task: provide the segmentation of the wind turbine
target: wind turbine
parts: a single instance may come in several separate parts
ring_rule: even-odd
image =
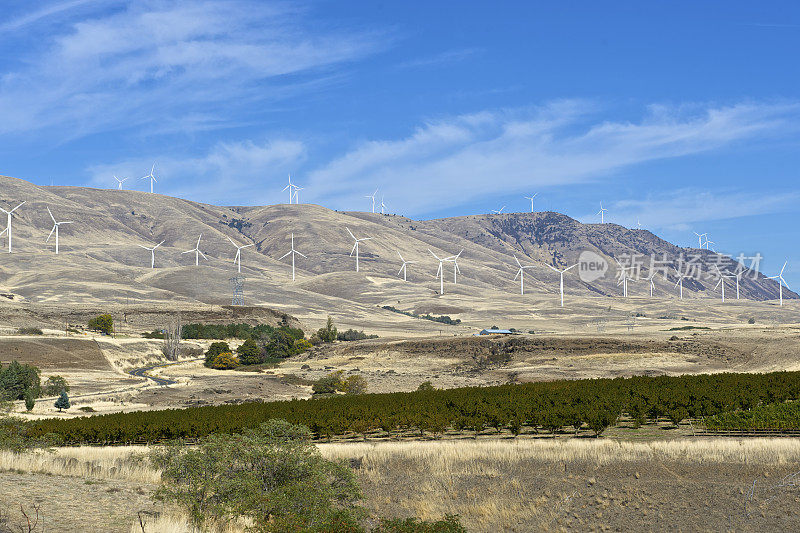
[[[291,177],[288,173],[288,184],[282,191],[288,191],[289,197],[289,204],[293,204],[293,199],[297,199],[297,190],[302,189],[291,182]]]
[[[707,237],[707,233],[702,233],[693,232],[698,238],[699,244],[699,248],[702,249],[703,247],[703,237]]]
[[[635,281],[635,278],[628,276],[628,271],[634,267],[632,266],[628,267],[624,267],[619,261],[615,259],[619,266],[622,272],[622,278],[618,284],[623,286],[623,296],[627,298],[628,296],[628,281]]]
[[[295,204],[299,204],[299,191],[304,189],[303,187],[295,186],[294,189],[294,196]]]
[[[638,216],[637,219],[637,229],[640,230],[641,230],[641,224]]]
[[[713,241],[711,241],[707,238],[705,243],[706,247],[707,250],[711,249],[710,250],[716,253],[716,250],[715,250],[709,245],[713,244],[717,244]]]
[[[501,209],[491,211],[495,214],[502,214],[502,213],[506,206],[505,205],[500,208]]]
[[[140,178],[141,179],[149,179],[150,181],[150,193],[153,193],[153,182],[157,183],[157,180],[154,175],[154,167],[155,163],[154,163],[151,168],[151,172],[147,175]]]
[[[292,280],[295,281],[295,254],[299,255],[302,257],[306,258],[306,256],[300,252],[294,249],[294,238],[292,232],[291,237],[291,250],[278,259],[281,260],[290,255],[292,256]]]
[[[604,208],[603,209],[602,201],[600,204],[600,209],[597,214],[601,216],[601,224],[604,223],[604,213],[608,210]]]
[[[398,270],[398,275],[403,274],[403,277],[404,281],[407,281],[407,264],[414,264],[417,262],[415,261],[406,261],[402,256],[399,251],[397,253],[400,258],[402,262],[402,265],[399,271]]]
[[[0,211],[7,214],[7,225],[6,229],[1,232],[0,231],[0,235],[7,232],[8,242],[8,252],[12,254],[12,214],[20,207],[26,203],[26,201],[24,201],[9,211],[4,209],[0,208]]]
[[[354,239],[355,243],[350,255],[352,257],[355,253],[356,263],[356,272],[359,272],[359,246],[360,242],[372,239],[370,237],[359,239],[357,239],[349,229],[350,228],[346,228],[351,237]]]
[[[238,272],[241,273],[241,250],[254,245],[253,243],[242,246],[237,245],[230,237],[227,237],[232,244],[237,248],[237,252],[233,261],[235,265],[238,264]]]
[[[746,272],[742,270],[735,274],[734,275],[734,276],[736,280],[736,297],[738,301],[740,298],[740,280],[741,276]]]
[[[683,289],[682,282],[685,277],[688,277],[684,274],[682,274],[676,269],[675,269],[678,276],[678,281],[676,282],[675,287],[680,287],[680,298],[682,301],[683,297]]]
[[[457,284],[457,274],[461,273],[457,261],[464,250],[463,249],[457,254],[444,259],[444,261],[448,261],[454,263],[454,284]]]
[[[184,254],[194,252],[196,261],[196,266],[199,266],[199,257],[201,256],[205,259],[207,260],[207,257],[199,250],[199,246],[201,238],[202,238],[202,234],[199,235],[195,248],[182,252],[182,254]]]
[[[518,276],[520,280],[520,294],[524,296],[524,269],[529,268],[533,268],[533,265],[522,266],[518,259],[514,254],[514,258],[519,268],[516,275],[514,279],[516,282]]]
[[[651,273],[649,277],[645,278],[645,281],[649,281],[650,296],[652,299],[653,295],[653,292],[655,287],[654,282],[655,273]]]
[[[140,244],[138,246],[147,250],[151,251],[151,268],[155,268],[154,264],[155,260],[155,249],[162,245],[165,240],[160,241],[158,244],[151,248]]]
[[[118,183],[118,190],[122,190],[123,188],[123,184],[128,178],[126,177],[121,179],[117,178],[114,174],[114,178]]]
[[[560,274],[560,287],[561,307],[565,306],[564,305],[564,274],[569,270],[579,265],[575,264],[564,269],[560,270],[555,267],[551,265],[547,264],[550,269]]]
[[[534,211],[534,200],[538,193],[536,193],[529,197],[525,196],[524,198],[530,200],[531,204],[531,213],[535,212]]]
[[[368,195],[364,197],[372,200],[372,213],[375,213],[375,198],[377,194],[378,190],[378,188],[377,187],[375,191],[372,195]]]
[[[784,263],[784,264],[779,274],[775,276],[768,277],[768,279],[778,279],[779,286],[779,290],[780,306],[782,306],[782,288],[785,284],[789,290],[789,287],[782,276],[784,270],[787,265],[788,261]]]
[[[440,279],[440,295],[444,295],[443,288],[443,278],[444,280],[443,264],[445,260],[440,258],[434,253],[429,249],[428,251],[438,260],[439,264],[437,272],[436,277]]]
[[[48,206],[47,210],[53,221],[54,225],[45,243],[49,242],[49,241],[55,231],[55,253],[58,254],[59,234],[59,229],[60,225],[65,224],[70,224],[73,222],[69,221],[57,222]]]
[[[714,266],[717,271],[720,278],[717,284],[715,285],[714,290],[721,286],[721,295],[723,304],[725,300],[725,289],[724,278],[731,278],[735,276],[723,275],[718,266],[714,264]]]
[[[386,207],[384,201],[384,197],[382,194],[380,205],[381,210],[381,214],[385,214],[384,213]]]

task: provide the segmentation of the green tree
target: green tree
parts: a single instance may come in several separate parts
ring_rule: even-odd
[[[212,363],[220,353],[230,353],[231,350],[227,342],[219,341],[217,342],[213,342],[208,349],[205,354],[205,361],[204,366],[210,367]]]
[[[26,391],[24,399],[26,411],[30,412],[31,411],[32,411],[35,405],[35,399],[31,390],[30,389]]]
[[[5,368],[0,368],[0,401],[4,401],[23,400],[25,395],[26,391],[31,390],[34,397],[39,397],[41,392],[39,369],[33,366],[13,361]]]
[[[262,424],[257,430],[247,429],[242,434],[224,435],[211,435],[197,447],[175,446],[159,447],[150,453],[151,462],[162,471],[162,484],[155,494],[157,499],[180,506],[186,511],[196,527],[220,525],[233,518],[241,516],[252,520],[255,531],[272,532],[294,531],[315,532],[331,531],[353,532],[362,531],[358,523],[364,512],[356,505],[361,495],[352,470],[340,463],[326,460],[311,440],[309,428],[274,419]]]
[[[267,357],[282,359],[290,357],[298,353],[295,344],[297,340],[291,333],[282,328],[275,331],[264,347]]]
[[[333,342],[337,340],[338,332],[336,328],[333,323],[333,319],[329,316],[327,319],[325,327],[321,328],[317,331],[316,335],[321,341],[325,343],[329,343]]]
[[[249,365],[258,364],[264,362],[264,357],[261,350],[256,342],[251,338],[244,341],[236,350],[240,363],[244,365]]]
[[[91,330],[99,331],[110,336],[113,332],[113,319],[112,315],[108,314],[102,314],[89,320],[88,324],[88,328]]]
[[[55,375],[57,376],[51,376],[46,380],[42,391],[44,396],[55,396],[60,395],[61,392],[70,392],[70,387],[64,377]]]
[[[59,397],[56,401],[54,405],[60,412],[64,409],[69,409],[71,405],[66,391],[62,391]]]

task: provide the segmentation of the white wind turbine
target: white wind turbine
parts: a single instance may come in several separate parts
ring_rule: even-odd
[[[293,199],[297,203],[298,196],[297,191],[303,188],[301,188],[291,182],[291,177],[288,173],[288,184],[282,191],[288,191],[289,199],[289,204],[293,204]]]
[[[651,273],[646,279],[645,277],[645,281],[649,281],[649,286],[650,296],[652,299],[655,286],[654,281],[655,273]]]
[[[600,202],[600,209],[597,214],[601,216],[601,224],[604,223],[604,215],[607,210],[608,209],[603,208],[602,202]]]
[[[163,240],[153,247],[149,247],[139,244],[140,247],[150,251],[151,253],[151,268],[155,268],[154,263],[155,265],[155,250],[165,242],[165,240]]]
[[[350,228],[346,228],[351,237],[355,240],[354,245],[350,255],[352,257],[355,253],[356,263],[356,272],[359,272],[359,245],[361,241],[371,240],[371,237],[363,238],[358,240],[349,229]]]
[[[73,222],[69,221],[57,222],[48,206],[47,210],[50,216],[53,221],[54,225],[45,243],[49,242],[49,241],[55,231],[55,253],[58,254],[59,246],[59,229],[60,225],[65,224],[70,224]]]
[[[675,287],[680,287],[680,298],[682,301],[683,297],[683,284],[682,286],[683,279],[687,277],[687,276],[676,269],[675,269],[678,276],[678,280],[675,285]]]
[[[547,264],[550,269],[560,274],[560,287],[561,307],[565,306],[564,305],[564,274],[569,270],[579,265],[575,264],[564,269],[560,270],[555,267],[551,265]]]
[[[114,174],[114,178],[118,183],[118,190],[122,190],[123,188],[123,184],[128,178],[126,177],[121,179],[117,178]]]
[[[384,202],[384,197],[382,194],[381,199],[380,206],[381,210],[381,214],[385,214],[385,210],[386,206]]]
[[[4,209],[0,208],[0,211],[7,214],[7,227],[0,234],[7,233],[8,241],[8,252],[12,254],[12,214],[20,207],[26,203],[26,201],[24,201],[9,211]]]
[[[524,296],[524,269],[529,268],[533,268],[533,265],[522,266],[518,259],[514,254],[514,258],[519,268],[516,275],[514,279],[516,282],[518,276],[520,280],[520,294]]]
[[[464,250],[462,249],[458,254],[445,258],[444,261],[451,262],[454,264],[454,284],[457,284],[457,274],[460,274],[460,269],[457,262],[458,259]]]
[[[495,214],[502,214],[502,213],[506,206],[504,204],[500,209],[491,211]]]
[[[199,257],[201,256],[207,260],[207,257],[199,250],[199,246],[201,238],[202,238],[202,234],[199,235],[196,245],[193,249],[182,252],[182,254],[190,253],[195,252],[196,266],[199,266]]]
[[[429,249],[428,251],[438,260],[439,264],[437,272],[436,277],[440,279],[440,295],[444,295],[443,288],[443,283],[444,275],[443,266],[445,259],[441,259],[434,253]]]
[[[141,179],[149,179],[150,181],[150,193],[153,193],[153,184],[158,182],[154,175],[154,167],[155,163],[154,163],[151,168],[151,172],[147,175],[140,178]]]
[[[531,213],[535,212],[534,211],[534,200],[538,194],[537,192],[530,197],[525,196],[524,198],[530,200],[531,204]]]
[[[292,256],[292,280],[295,281],[295,255],[299,255],[304,258],[306,258],[306,256],[300,252],[294,249],[294,238],[292,232],[291,237],[291,250],[278,259],[281,260],[290,255]]]
[[[402,262],[402,265],[399,271],[398,270],[398,275],[403,274],[403,277],[404,281],[407,281],[407,265],[410,264],[414,264],[417,262],[415,261],[406,261],[402,256],[399,251],[397,253],[400,258]]]
[[[777,279],[779,284],[779,290],[780,306],[782,306],[782,289],[785,284],[788,290],[790,288],[782,276],[784,270],[787,265],[788,261],[784,263],[784,264],[779,274],[775,276],[768,277],[768,279]]]
[[[703,247],[703,237],[707,237],[707,233],[702,233],[693,232],[698,238],[699,244],[699,248],[702,249]]]
[[[623,286],[623,296],[627,298],[628,296],[628,281],[635,281],[635,278],[628,276],[628,271],[633,269],[633,266],[628,267],[624,267],[619,261],[615,259],[619,266],[622,272],[622,278],[618,284]]]
[[[717,271],[719,278],[720,278],[717,284],[715,285],[714,290],[721,286],[721,297],[723,304],[725,300],[725,285],[724,280],[727,278],[732,278],[736,276],[728,275],[723,275],[718,266],[714,264],[714,266]]]
[[[641,230],[641,224],[638,216],[637,219],[637,229],[640,230]]]
[[[740,279],[742,275],[747,271],[744,270],[739,270],[738,272],[734,274],[734,276],[736,280],[736,297],[738,301],[740,298]]]
[[[227,237],[232,244],[237,248],[237,251],[233,262],[238,265],[238,272],[241,273],[241,250],[254,245],[253,243],[242,246],[237,245],[230,237]]]
[[[372,200],[372,213],[375,213],[375,200],[378,190],[378,188],[376,188],[375,192],[371,195],[367,195],[364,197]]]

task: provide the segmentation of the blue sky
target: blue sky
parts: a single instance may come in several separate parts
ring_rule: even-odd
[[[606,220],[632,227],[637,223],[680,245],[696,243],[693,231],[708,232],[720,252],[764,255],[763,271],[770,275],[788,259],[787,282],[800,289],[800,256],[797,227],[800,195],[800,93],[796,52],[800,47],[800,6],[795,2],[446,2],[407,2],[87,1],[36,2],[5,0],[0,27],[0,173],[39,183],[113,187],[113,174],[132,178],[125,185],[145,191],[144,176],[155,161],[159,192],[219,204],[265,204],[286,201],[281,191],[289,171],[302,187],[301,200],[339,209],[369,209],[365,196],[378,186],[390,211],[421,218],[488,212],[505,204],[507,212],[530,209],[522,196],[538,192],[537,209],[553,209],[587,222],[597,221],[600,200],[609,211]]]

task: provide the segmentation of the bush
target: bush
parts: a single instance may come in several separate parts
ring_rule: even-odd
[[[26,411],[30,412],[31,411],[32,411],[35,405],[35,399],[31,390],[27,390],[29,391],[26,391],[24,399]]]
[[[108,314],[103,314],[89,320],[88,325],[88,329],[98,331],[105,334],[110,335],[113,333],[113,319],[112,315]]]
[[[754,317],[750,317],[748,320],[748,324],[755,324],[755,319]]]
[[[417,390],[420,391],[430,391],[435,390],[435,389],[431,381],[425,381],[419,385]]]
[[[205,354],[205,360],[204,365],[207,367],[211,367],[212,362],[216,359],[216,357],[222,353],[230,353],[231,349],[226,342],[219,341],[212,343],[208,349]]]
[[[43,331],[40,328],[36,327],[22,327],[17,330],[18,334],[23,335],[43,335]]]
[[[149,457],[154,466],[162,471],[162,484],[156,493],[157,499],[180,506],[185,510],[196,527],[220,525],[239,516],[252,520],[255,531],[353,532],[362,531],[358,523],[364,512],[355,504],[361,496],[353,472],[342,464],[324,459],[318,449],[311,441],[309,428],[274,419],[263,424],[257,429],[247,429],[241,435],[211,435],[197,447],[172,446],[160,447],[151,452]]]
[[[265,360],[261,350],[257,344],[253,339],[248,339],[236,349],[240,363],[244,365],[252,365],[261,363]]]
[[[342,383],[342,371],[335,371],[319,379],[313,383],[312,388],[314,394],[332,394],[340,390]]]
[[[361,375],[351,375],[341,382],[339,389],[346,394],[350,395],[365,394],[367,391],[367,382]]]
[[[319,340],[324,343],[329,343],[333,342],[337,339],[338,335],[337,328],[334,326],[332,318],[329,316],[327,319],[325,328],[321,328],[317,331],[316,335]]]
[[[44,396],[57,396],[61,394],[61,392],[70,392],[70,387],[65,379],[60,376],[50,376],[45,382],[42,392]]]
[[[444,519],[433,522],[419,520],[415,518],[397,519],[381,519],[379,525],[371,533],[466,533],[467,529],[460,523],[458,515],[446,515]]]
[[[71,405],[67,393],[64,391],[62,391],[59,397],[56,401],[54,405],[60,412],[64,409],[69,409]]]
[[[297,354],[306,352],[313,347],[312,343],[306,339],[297,339],[294,344],[295,351]]]
[[[347,331],[337,334],[337,340],[342,341],[353,341],[369,339],[378,338],[378,335],[366,335],[363,331],[359,331],[352,329],[348,329]]]
[[[164,332],[161,330],[154,330],[151,332],[147,333],[147,332],[142,334],[143,338],[152,339],[164,339],[165,337]]]
[[[240,361],[230,352],[224,352],[217,355],[211,362],[208,366],[211,368],[221,370],[227,370],[234,369],[240,365]]]

